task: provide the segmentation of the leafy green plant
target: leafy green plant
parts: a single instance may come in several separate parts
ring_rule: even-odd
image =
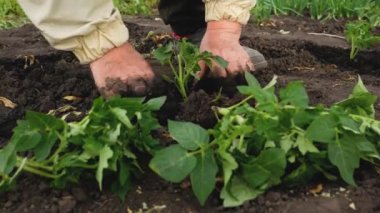
[[[175,84],[178,90],[184,99],[187,99],[188,89],[189,85],[193,79],[197,78],[196,74],[200,69],[199,62],[204,61],[210,68],[214,60],[220,67],[227,68],[227,63],[224,59],[219,56],[216,56],[209,52],[200,52],[198,47],[188,42],[184,38],[179,42],[172,42],[168,44],[158,48],[154,52],[154,57],[163,64],[169,64],[174,78],[173,80],[169,77],[165,75],[165,79],[170,82]],[[178,63],[176,68],[175,63]]]
[[[159,127],[157,120],[153,117],[152,112],[159,109],[165,101],[164,97],[152,99],[145,103],[143,98],[125,98],[115,97],[107,101],[100,98],[95,100],[93,106],[88,115],[78,122],[68,123],[52,116],[34,112],[26,112],[26,119],[19,122],[10,141],[0,152],[0,191],[6,190],[15,183],[16,177],[22,172],[26,172],[52,179],[52,184],[57,187],[62,187],[68,182],[78,182],[80,177],[85,173],[93,173],[102,190],[103,177],[109,173],[115,177],[110,188],[122,198],[130,187],[132,176],[141,170],[138,164],[138,160],[135,154],[136,150],[153,154],[159,143],[151,137],[151,132]]]
[[[380,43],[380,36],[373,35],[372,31],[372,27],[368,21],[360,20],[362,21],[357,21],[348,23],[346,26],[345,34],[347,39],[351,44],[350,59],[356,58],[355,57],[360,50],[366,49],[370,47],[376,43]]]
[[[329,107],[319,105],[310,107],[307,94],[301,82],[293,82],[280,90],[278,97],[275,92],[276,77],[263,88],[251,74],[246,73],[247,86],[239,86],[238,90],[247,97],[236,105],[225,108],[216,108],[221,117],[214,128],[207,130],[196,124],[185,122],[170,121],[168,126],[171,137],[178,143],[161,150],[156,153],[150,163],[150,168],[166,180],[178,183],[189,177],[195,194],[199,201],[203,205],[213,190],[218,176],[223,178],[223,187],[220,195],[225,207],[237,206],[248,200],[253,199],[272,186],[284,183],[291,186],[306,183],[318,173],[333,181],[340,177],[349,184],[355,185],[354,172],[359,166],[360,159],[373,163],[380,159],[379,151],[380,145],[380,121],[374,119],[374,104],[377,97],[368,92],[360,79],[348,98]],[[254,107],[249,104],[253,99],[256,103]]]

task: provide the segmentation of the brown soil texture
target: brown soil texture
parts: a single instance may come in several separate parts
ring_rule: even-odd
[[[322,179],[317,179],[312,183],[292,189],[280,187],[272,189],[254,201],[248,202],[239,208],[223,209],[215,191],[204,207],[200,206],[191,191],[191,187],[169,183],[161,179],[147,169],[143,177],[135,181],[136,185],[127,196],[125,202],[121,202],[116,196],[107,191],[99,192],[96,183],[85,180],[78,184],[74,184],[64,189],[52,189],[46,180],[29,175],[25,175],[20,178],[17,187],[12,191],[0,196],[0,212],[124,212],[140,210],[154,212],[380,212],[380,175],[371,167],[366,167],[357,172],[358,187],[348,186],[341,182],[330,183]],[[247,26],[241,40],[242,44],[255,48],[264,54],[269,64],[267,69],[254,73],[261,83],[268,82],[275,73],[279,78],[279,87],[290,81],[300,80],[304,82],[313,104],[320,103],[328,105],[347,97],[356,81],[358,73],[370,91],[380,97],[380,46],[360,53],[355,60],[349,61],[349,45],[342,39],[324,35],[308,33],[322,33],[342,35],[344,21],[320,23],[307,18],[276,17],[270,22],[258,25],[252,23]],[[90,108],[93,99],[99,96],[94,84],[87,65],[80,65],[71,53],[55,50],[51,48],[36,29],[29,24],[20,28],[0,32],[0,97],[6,97],[18,106],[12,109],[0,105],[0,147],[6,143],[17,120],[22,118],[26,110],[45,112],[67,106],[73,106],[75,111],[84,112]],[[226,80],[208,80],[199,82],[192,87],[192,92],[187,102],[183,103],[173,87],[168,85],[159,78],[159,73],[168,72],[168,68],[160,66],[157,62],[150,60],[157,77],[155,86],[150,96],[167,95],[169,99],[158,115],[162,125],[169,118],[196,122],[210,128],[215,122],[211,109],[212,106],[225,106],[236,102],[242,98],[234,88],[242,79]],[[144,39],[149,32],[161,33],[170,32],[169,28],[153,18],[128,17],[124,20],[131,30],[131,40],[141,52],[148,53],[155,44],[151,39]],[[318,184],[323,184],[323,194],[311,195],[310,190]],[[64,96],[80,97],[74,101],[65,101]],[[377,118],[380,118],[380,106],[379,101],[376,106]],[[223,87],[221,98],[216,98],[220,87]],[[148,161],[147,157],[141,156],[144,161]]]

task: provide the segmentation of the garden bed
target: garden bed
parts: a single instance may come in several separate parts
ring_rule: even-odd
[[[52,189],[45,180],[28,175],[21,178],[16,189],[0,197],[0,212],[33,212],[37,211],[52,212],[123,212],[128,210],[151,209],[166,212],[205,212],[226,211],[257,212],[347,212],[356,210],[360,212],[380,212],[378,199],[380,192],[380,179],[374,168],[364,166],[356,175],[358,187],[349,187],[341,182],[329,183],[323,179],[318,179],[306,186],[293,189],[278,187],[237,209],[223,209],[216,192],[203,207],[199,205],[189,186],[185,183],[179,185],[167,183],[145,168],[146,173],[136,183],[136,187],[132,189],[124,203],[108,191],[99,192],[96,182],[83,182],[79,185],[72,185],[62,190]],[[347,97],[357,80],[358,73],[370,91],[380,97],[380,46],[375,47],[370,50],[359,53],[355,60],[349,61],[349,45],[342,39],[344,22],[321,23],[310,19],[282,17],[273,19],[260,26],[249,24],[245,30],[241,40],[243,44],[256,49],[264,54],[269,64],[268,68],[255,73],[260,82],[267,82],[276,74],[280,87],[293,80],[300,80],[304,82],[312,103],[322,103],[328,105]],[[91,78],[88,66],[79,64],[70,53],[53,50],[33,26],[27,25],[20,28],[0,32],[0,96],[5,97],[18,105],[13,109],[0,105],[0,146],[6,143],[17,120],[23,117],[26,109],[47,113],[51,110],[61,109],[60,114],[76,111],[76,116],[72,115],[68,119],[75,120],[81,117],[91,106],[93,100],[99,95]],[[244,82],[240,79],[229,81],[208,80],[200,82],[193,88],[187,103],[182,103],[180,96],[173,87],[160,79],[159,73],[170,71],[167,67],[163,67],[153,60],[149,59],[157,75],[154,91],[150,96],[167,95],[169,99],[157,116],[163,124],[169,118],[199,123],[206,127],[210,127],[216,122],[211,109],[212,105],[225,106],[240,100],[241,96],[236,93],[235,85]],[[140,51],[145,53],[149,52],[154,44],[150,39],[144,40],[149,31],[160,33],[169,32],[169,28],[158,21],[149,18],[129,17],[124,20],[130,28],[132,40]],[[221,86],[223,86],[222,98],[212,103]],[[165,130],[156,134],[163,141],[167,140]],[[375,105],[377,118],[380,118],[380,102]],[[74,100],[64,100],[68,96],[79,97]],[[320,183],[324,186],[322,190],[315,190]]]

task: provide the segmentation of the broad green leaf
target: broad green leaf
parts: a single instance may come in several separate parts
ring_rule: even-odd
[[[333,115],[329,114],[327,115],[322,115],[316,118],[310,125],[307,129],[305,137],[312,141],[329,143],[330,142],[335,138],[337,123],[336,119]]]
[[[296,82],[292,82],[288,84],[286,88],[280,90],[280,94],[281,102],[284,104],[289,104],[294,105],[298,107],[306,108],[307,107],[309,103],[309,99],[305,89],[302,83],[298,81]]]
[[[355,144],[351,141],[344,138],[338,139],[337,139],[328,144],[328,157],[332,164],[338,167],[340,174],[343,180],[345,180],[348,184],[355,185],[355,182],[353,178],[354,170],[359,167],[360,154]]]
[[[280,146],[282,150],[286,153],[288,153],[288,151],[292,148],[295,143],[295,141],[291,138],[293,137],[289,135],[285,135],[281,138],[280,142]]]
[[[340,115],[339,117],[339,121],[343,128],[357,134],[360,134],[360,125],[352,119],[347,115]]]
[[[97,116],[103,114],[104,116],[104,112],[108,112],[109,108],[119,108],[127,111],[127,116],[131,118],[131,117],[135,115],[135,113],[143,109],[143,104],[144,98],[138,97],[133,97],[123,98],[119,96],[115,96],[108,100],[106,101],[102,107],[96,110],[94,110],[94,112]]]
[[[107,137],[109,142],[113,144],[117,142],[121,132],[120,133],[121,128],[121,124],[119,123],[118,123],[115,129],[108,131],[108,137]]]
[[[238,86],[237,88],[240,93],[248,96],[252,96],[256,99],[257,103],[262,105],[270,103],[275,103],[277,102],[277,98],[274,93],[274,92],[270,90],[266,90],[259,88],[247,86]]]
[[[19,151],[21,152],[30,150],[37,146],[40,143],[41,139],[41,135],[38,130],[34,129],[30,129],[28,130],[26,129],[23,133],[19,134],[14,134],[11,140],[11,144],[12,143],[18,144],[16,146],[17,151]]]
[[[356,85],[354,87],[351,95],[353,96],[365,93],[369,93],[368,89],[365,86],[360,76],[358,74],[358,81]]]
[[[123,158],[122,157],[119,161],[119,171],[118,169],[119,177],[119,181],[120,185],[125,185],[129,179],[130,177],[130,170],[126,162],[127,162],[127,160]]]
[[[53,148],[56,143],[58,139],[58,136],[54,133],[52,132],[51,134],[45,135],[42,136],[41,141],[36,147],[34,147],[33,151],[37,161],[41,161],[46,159],[51,153],[52,148]]]
[[[306,138],[304,134],[299,134],[296,140],[296,145],[301,153],[304,155],[307,153],[311,152],[312,153],[316,153],[320,151],[314,146],[313,142]]]
[[[359,75],[358,79],[358,83],[355,86],[349,98],[338,103],[336,104],[340,106],[341,106],[347,110],[351,113],[358,114],[369,117],[374,118],[375,112],[374,105],[377,99],[376,95],[371,94],[364,85]]]
[[[19,120],[21,121],[17,121],[17,125],[13,130],[13,134],[11,138],[9,143],[13,143],[14,144],[17,151],[25,151],[29,150],[33,148],[39,143],[41,138],[41,134],[39,133],[39,129],[35,127],[32,127],[28,121],[26,120]]]
[[[364,93],[362,94],[356,95],[350,98],[338,103],[337,105],[345,109],[347,112],[364,116],[371,118],[374,118],[375,112],[374,107],[374,103],[375,103],[377,98],[375,95],[368,93]]]
[[[238,177],[233,177],[230,184],[229,189],[225,188],[228,186],[224,186],[220,195],[221,199],[223,199],[223,206],[226,207],[235,207],[241,205],[245,202],[257,198],[261,193],[262,195],[263,191],[259,190],[252,189],[246,182]]]
[[[188,150],[195,150],[209,143],[209,135],[207,131],[207,130],[196,124],[189,122],[180,122],[169,120],[168,122],[168,126],[169,132],[172,138],[178,142],[182,147]]]
[[[88,136],[87,138],[84,138],[84,143],[83,147],[85,152],[91,157],[98,156],[100,152],[104,146],[104,144],[100,141],[92,136]]]
[[[208,150],[197,157],[197,164],[193,171],[191,172],[190,176],[191,180],[192,188],[201,205],[204,205],[207,199],[215,187],[216,178],[217,170],[218,172],[218,167],[214,158],[214,154],[212,150]]]
[[[0,174],[9,174],[13,169],[16,163],[16,145],[12,143],[8,144],[4,147],[4,148],[0,150]]]
[[[218,154],[219,154],[222,161],[223,173],[224,181],[224,185],[227,185],[229,182],[232,176],[234,169],[235,171],[238,167],[238,165],[234,157],[229,153],[225,151],[218,150]]]
[[[298,186],[304,184],[308,184],[317,172],[315,170],[311,165],[304,163],[302,163],[299,167],[290,172],[284,179],[284,183],[287,185],[292,186]]]
[[[368,157],[378,159],[380,160],[380,156],[374,144],[372,143],[363,135],[346,134],[343,137],[345,141],[355,144],[360,153],[362,158]]]
[[[156,111],[160,109],[162,107],[166,100],[166,96],[164,96],[160,97],[151,99],[148,101],[147,101],[145,105],[148,107],[148,110]]]
[[[257,188],[263,185],[272,186],[270,185],[275,185],[281,182],[281,176],[284,174],[286,165],[286,158],[285,153],[282,149],[276,148],[271,148],[261,152],[259,156],[251,162],[243,164],[243,171],[242,176],[245,181],[253,188]]]
[[[165,63],[170,60],[173,54],[173,46],[174,46],[172,42],[171,42],[167,45],[165,45],[156,49],[153,53],[154,57],[162,63]]]
[[[261,86],[260,84],[254,76],[249,72],[245,72],[244,75],[249,87],[254,88],[260,88],[261,90]]]
[[[320,112],[316,109],[311,109],[313,110],[298,110],[293,114],[292,119],[293,120],[295,125],[299,127],[306,127],[317,117],[318,117]]]
[[[127,111],[123,109],[119,108],[110,108],[110,111],[115,115],[117,119],[123,123],[128,129],[133,129],[133,126],[130,120],[127,115]]]
[[[60,119],[53,116],[37,112],[27,111],[26,114],[26,120],[29,122],[31,127],[40,129],[41,131],[56,130],[63,128],[63,121]]]
[[[106,145],[100,150],[99,155],[99,160],[96,175],[96,180],[97,180],[99,185],[99,189],[102,190],[103,172],[104,169],[108,168],[109,164],[108,165],[108,160],[113,156],[113,152],[109,146]]]
[[[166,148],[156,152],[153,158],[150,162],[149,166],[152,170],[165,179],[172,182],[179,182],[183,180],[196,166],[197,160],[194,156],[187,153],[187,151],[178,145],[173,145]]]

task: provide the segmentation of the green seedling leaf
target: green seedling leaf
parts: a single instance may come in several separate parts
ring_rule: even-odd
[[[289,173],[284,179],[284,183],[290,186],[302,185],[303,184],[308,184],[315,174],[317,173],[313,167],[305,163],[302,163],[299,167]]]
[[[299,134],[297,138],[296,143],[295,143],[299,150],[302,154],[302,155],[306,155],[305,154],[310,152],[312,153],[316,153],[320,151],[314,146],[314,145],[312,141],[311,141],[302,134]]]
[[[187,151],[178,145],[173,145],[171,146],[156,152],[154,156],[149,165],[152,170],[165,179],[169,181],[177,183],[181,181],[192,172],[195,167],[197,163],[197,159],[192,155],[188,154]]]
[[[19,121],[17,126],[14,130],[14,133],[11,139],[10,143],[14,143],[16,146],[17,151],[23,152],[24,151],[30,150],[37,146],[38,144],[41,140],[41,135],[39,132],[39,130],[30,126],[29,122],[25,121]]]
[[[121,158],[119,161],[119,182],[121,186],[126,185],[130,177],[130,168],[129,170],[128,166],[126,162],[126,159]]]
[[[353,178],[354,170],[359,167],[360,155],[355,143],[345,138],[340,138],[342,139],[337,138],[337,139],[328,144],[328,157],[332,164],[338,167],[340,174],[344,181],[352,185],[356,185]]]
[[[231,181],[228,191],[227,186],[223,188],[220,196],[223,200],[223,206],[226,207],[234,207],[242,205],[246,201],[254,199],[264,192],[260,190],[258,190],[252,189],[246,182],[238,177],[234,177]]]
[[[26,120],[30,123],[30,127],[31,126],[38,129],[42,131],[45,131],[58,130],[63,128],[63,121],[60,119],[53,117],[55,116],[48,115],[41,113],[29,111],[27,111],[26,114]]]
[[[336,119],[333,115],[329,114],[327,115],[322,115],[316,118],[310,125],[307,129],[306,131],[306,135],[305,135],[309,140],[314,141],[328,143],[332,141],[335,138],[336,132],[335,128],[337,127],[337,123]]]
[[[153,52],[154,57],[162,63],[165,63],[170,60],[173,54],[173,51],[174,45],[171,41],[169,44],[158,48]]]
[[[109,164],[108,165],[108,160],[113,157],[113,152],[111,148],[110,147],[106,145],[99,151],[99,160],[96,175],[96,180],[97,180],[99,185],[99,189],[102,190],[103,172],[103,170],[108,168]]]
[[[246,80],[249,87],[253,88],[257,88],[261,89],[261,86],[257,79],[249,72],[245,72],[244,75]]]
[[[342,126],[343,129],[350,131],[356,134],[360,134],[361,133],[360,129],[360,125],[352,119],[347,115],[342,115],[340,116],[339,117],[339,121]]]
[[[281,149],[275,148],[271,148],[261,152],[259,156],[251,162],[247,163],[248,164],[243,164],[243,172],[242,176],[245,181],[253,188],[258,188],[263,185],[270,186],[280,183],[282,175],[284,174],[286,166],[286,161],[285,152]]]
[[[190,177],[193,190],[201,205],[204,205],[207,199],[215,187],[216,178],[217,170],[218,172],[218,167],[215,160],[213,151],[208,150],[197,157],[197,164],[193,171],[191,172]]]
[[[344,140],[350,143],[355,144],[362,158],[366,158],[367,157],[371,159],[379,159],[380,161],[380,156],[374,144],[369,141],[364,135],[349,134],[345,134],[345,136],[343,136]]]
[[[286,104],[290,104],[299,107],[305,108],[307,107],[309,103],[309,99],[305,89],[302,83],[300,82],[292,82],[288,84],[286,88],[280,90],[280,93],[281,103]]]
[[[155,99],[150,99],[150,100],[146,102],[146,106],[148,107],[148,110],[156,111],[160,109],[162,107],[166,100],[166,96],[161,96],[163,97],[153,98]]]
[[[281,138],[280,142],[280,146],[282,150],[286,153],[288,153],[289,150],[294,146],[295,142],[292,138],[292,136],[290,135],[285,135]]]
[[[234,158],[230,153],[224,151],[218,150],[218,154],[220,155],[222,162],[223,171],[224,179],[224,185],[227,185],[229,182],[232,176],[234,169],[235,171],[238,167],[238,164]]]
[[[51,133],[47,135],[43,135],[42,139],[41,137],[41,142],[35,147],[34,147],[33,151],[35,155],[36,160],[38,161],[42,161],[46,159],[51,153],[51,151],[53,147],[56,143],[58,139],[58,137],[56,134],[52,133]]]
[[[115,115],[117,119],[123,123],[128,129],[132,129],[134,128],[130,120],[127,115],[127,111],[123,109],[119,108],[110,108],[110,111]]]
[[[180,122],[169,120],[168,125],[169,132],[171,136],[175,140],[184,148],[188,150],[195,150],[209,143],[209,135],[207,131],[208,130],[206,130],[200,126],[189,122]]]
[[[15,144],[11,143],[9,144],[7,144],[4,148],[0,150],[0,175],[3,174],[10,174],[16,164],[16,151]]]
[[[372,118],[374,118],[375,113],[374,104],[376,103],[377,97],[374,95],[368,92],[367,88],[364,85],[359,75],[358,79],[358,83],[357,83],[348,99],[342,101],[336,104],[346,110],[350,113],[357,114],[365,116]]]

